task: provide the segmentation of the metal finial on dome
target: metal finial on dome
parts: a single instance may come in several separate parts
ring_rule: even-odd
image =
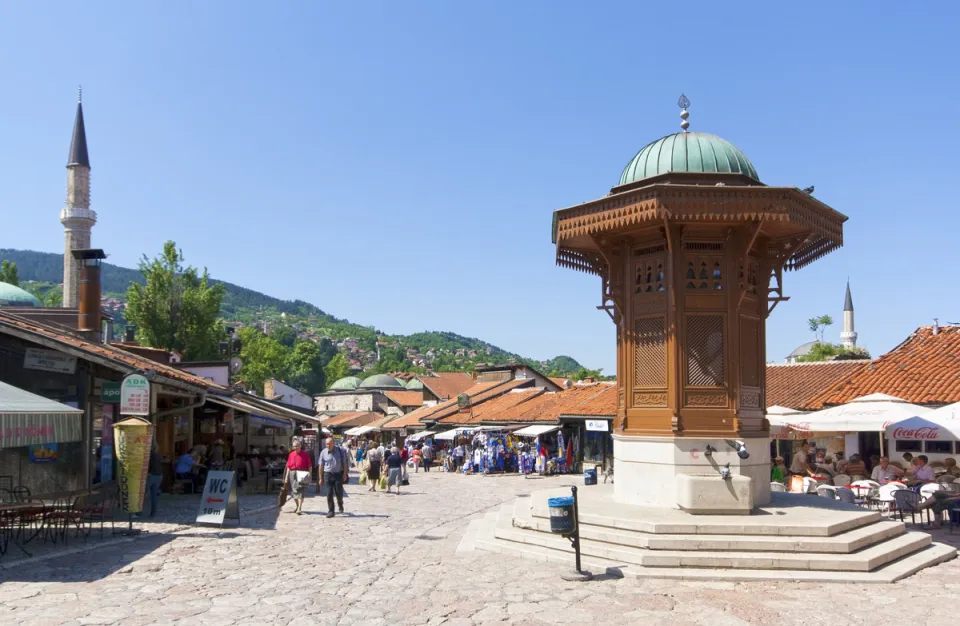
[[[82,103],[82,85],[81,85],[79,86],[78,87],[78,103]]]
[[[690,125],[689,120],[688,122],[689,113],[688,109],[691,103],[689,99],[682,93],[678,101],[678,105],[682,110],[680,116],[682,120],[681,125],[682,130],[686,132]]]

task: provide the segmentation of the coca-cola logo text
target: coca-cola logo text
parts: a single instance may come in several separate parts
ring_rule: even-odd
[[[939,429],[936,427],[921,427],[914,429],[896,428],[893,432],[893,437],[896,439],[909,439],[930,440],[934,440],[938,439]]]

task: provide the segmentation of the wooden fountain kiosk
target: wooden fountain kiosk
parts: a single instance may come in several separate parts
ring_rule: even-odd
[[[614,425],[615,499],[624,503],[683,509],[696,513],[744,513],[770,502],[769,424],[765,418],[765,320],[784,297],[783,271],[800,269],[841,246],[846,217],[812,196],[813,189],[765,186],[748,158],[730,143],[714,135],[688,131],[688,99],[681,97],[681,132],[663,137],[644,147],[625,167],[618,183],[605,197],[553,213],[553,237],[558,265],[598,275],[602,281],[602,306],[617,326],[618,411]]]

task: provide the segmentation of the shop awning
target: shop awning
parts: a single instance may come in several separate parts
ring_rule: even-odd
[[[60,443],[82,441],[82,421],[83,411],[26,391],[0,381],[0,448],[10,448],[51,443]]]
[[[365,434],[372,431],[377,429],[373,426],[361,426],[347,429],[343,434],[347,436],[357,436]]]
[[[516,436],[535,437],[555,431],[559,429],[559,425],[552,425],[549,424],[545,425],[533,425],[522,428],[511,433]]]
[[[454,440],[456,437],[458,432],[457,429],[453,429],[437,434],[433,439],[440,441]]]
[[[407,437],[407,441],[418,441],[423,438],[431,435],[435,435],[433,431],[420,431],[422,432],[415,433]]]

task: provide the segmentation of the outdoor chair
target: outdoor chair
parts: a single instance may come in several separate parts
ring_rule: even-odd
[[[838,474],[833,477],[833,485],[839,487],[846,487],[851,483],[851,479],[849,475],[843,474]]]
[[[956,482],[956,478],[949,474],[944,473],[936,478],[936,482],[941,483],[950,484]]]
[[[909,489],[901,489],[893,492],[896,508],[899,513],[900,521],[904,522],[904,513],[909,513],[911,517],[911,523],[915,523],[915,516],[919,513],[921,517],[921,522],[923,522],[923,513],[930,509],[920,509],[921,497],[919,494]]]
[[[786,488],[784,484],[780,482],[771,482],[770,484],[771,492],[786,492]],[[604,481],[606,483],[606,473]]]
[[[838,488],[828,485],[821,485],[817,487],[816,491],[819,496],[831,499],[836,499],[837,497],[836,493]]]
[[[82,523],[83,518],[82,511],[83,501],[86,496],[78,496],[69,503],[62,505],[54,505],[46,516],[46,523],[50,529],[53,542],[56,543],[58,538],[66,542],[70,528],[73,527],[78,533]]]
[[[960,483],[952,482],[954,483],[943,483],[943,490],[952,495],[960,495]]]
[[[857,505],[858,504],[856,496],[852,490],[846,487],[842,487],[837,489],[837,498],[841,501],[845,503]]]
[[[95,525],[99,523],[100,529],[100,538],[103,538],[105,522],[109,520],[113,532],[115,519],[113,513],[115,498],[112,489],[103,489],[85,497],[80,507],[80,518],[76,534],[83,532],[84,541],[88,539]]]
[[[13,497],[16,502],[22,503],[31,501],[31,493],[28,487],[22,486],[15,486],[11,491]]]
[[[932,496],[934,492],[940,491],[944,490],[945,485],[938,483],[929,483],[921,486],[919,491],[921,498],[925,499]]]

